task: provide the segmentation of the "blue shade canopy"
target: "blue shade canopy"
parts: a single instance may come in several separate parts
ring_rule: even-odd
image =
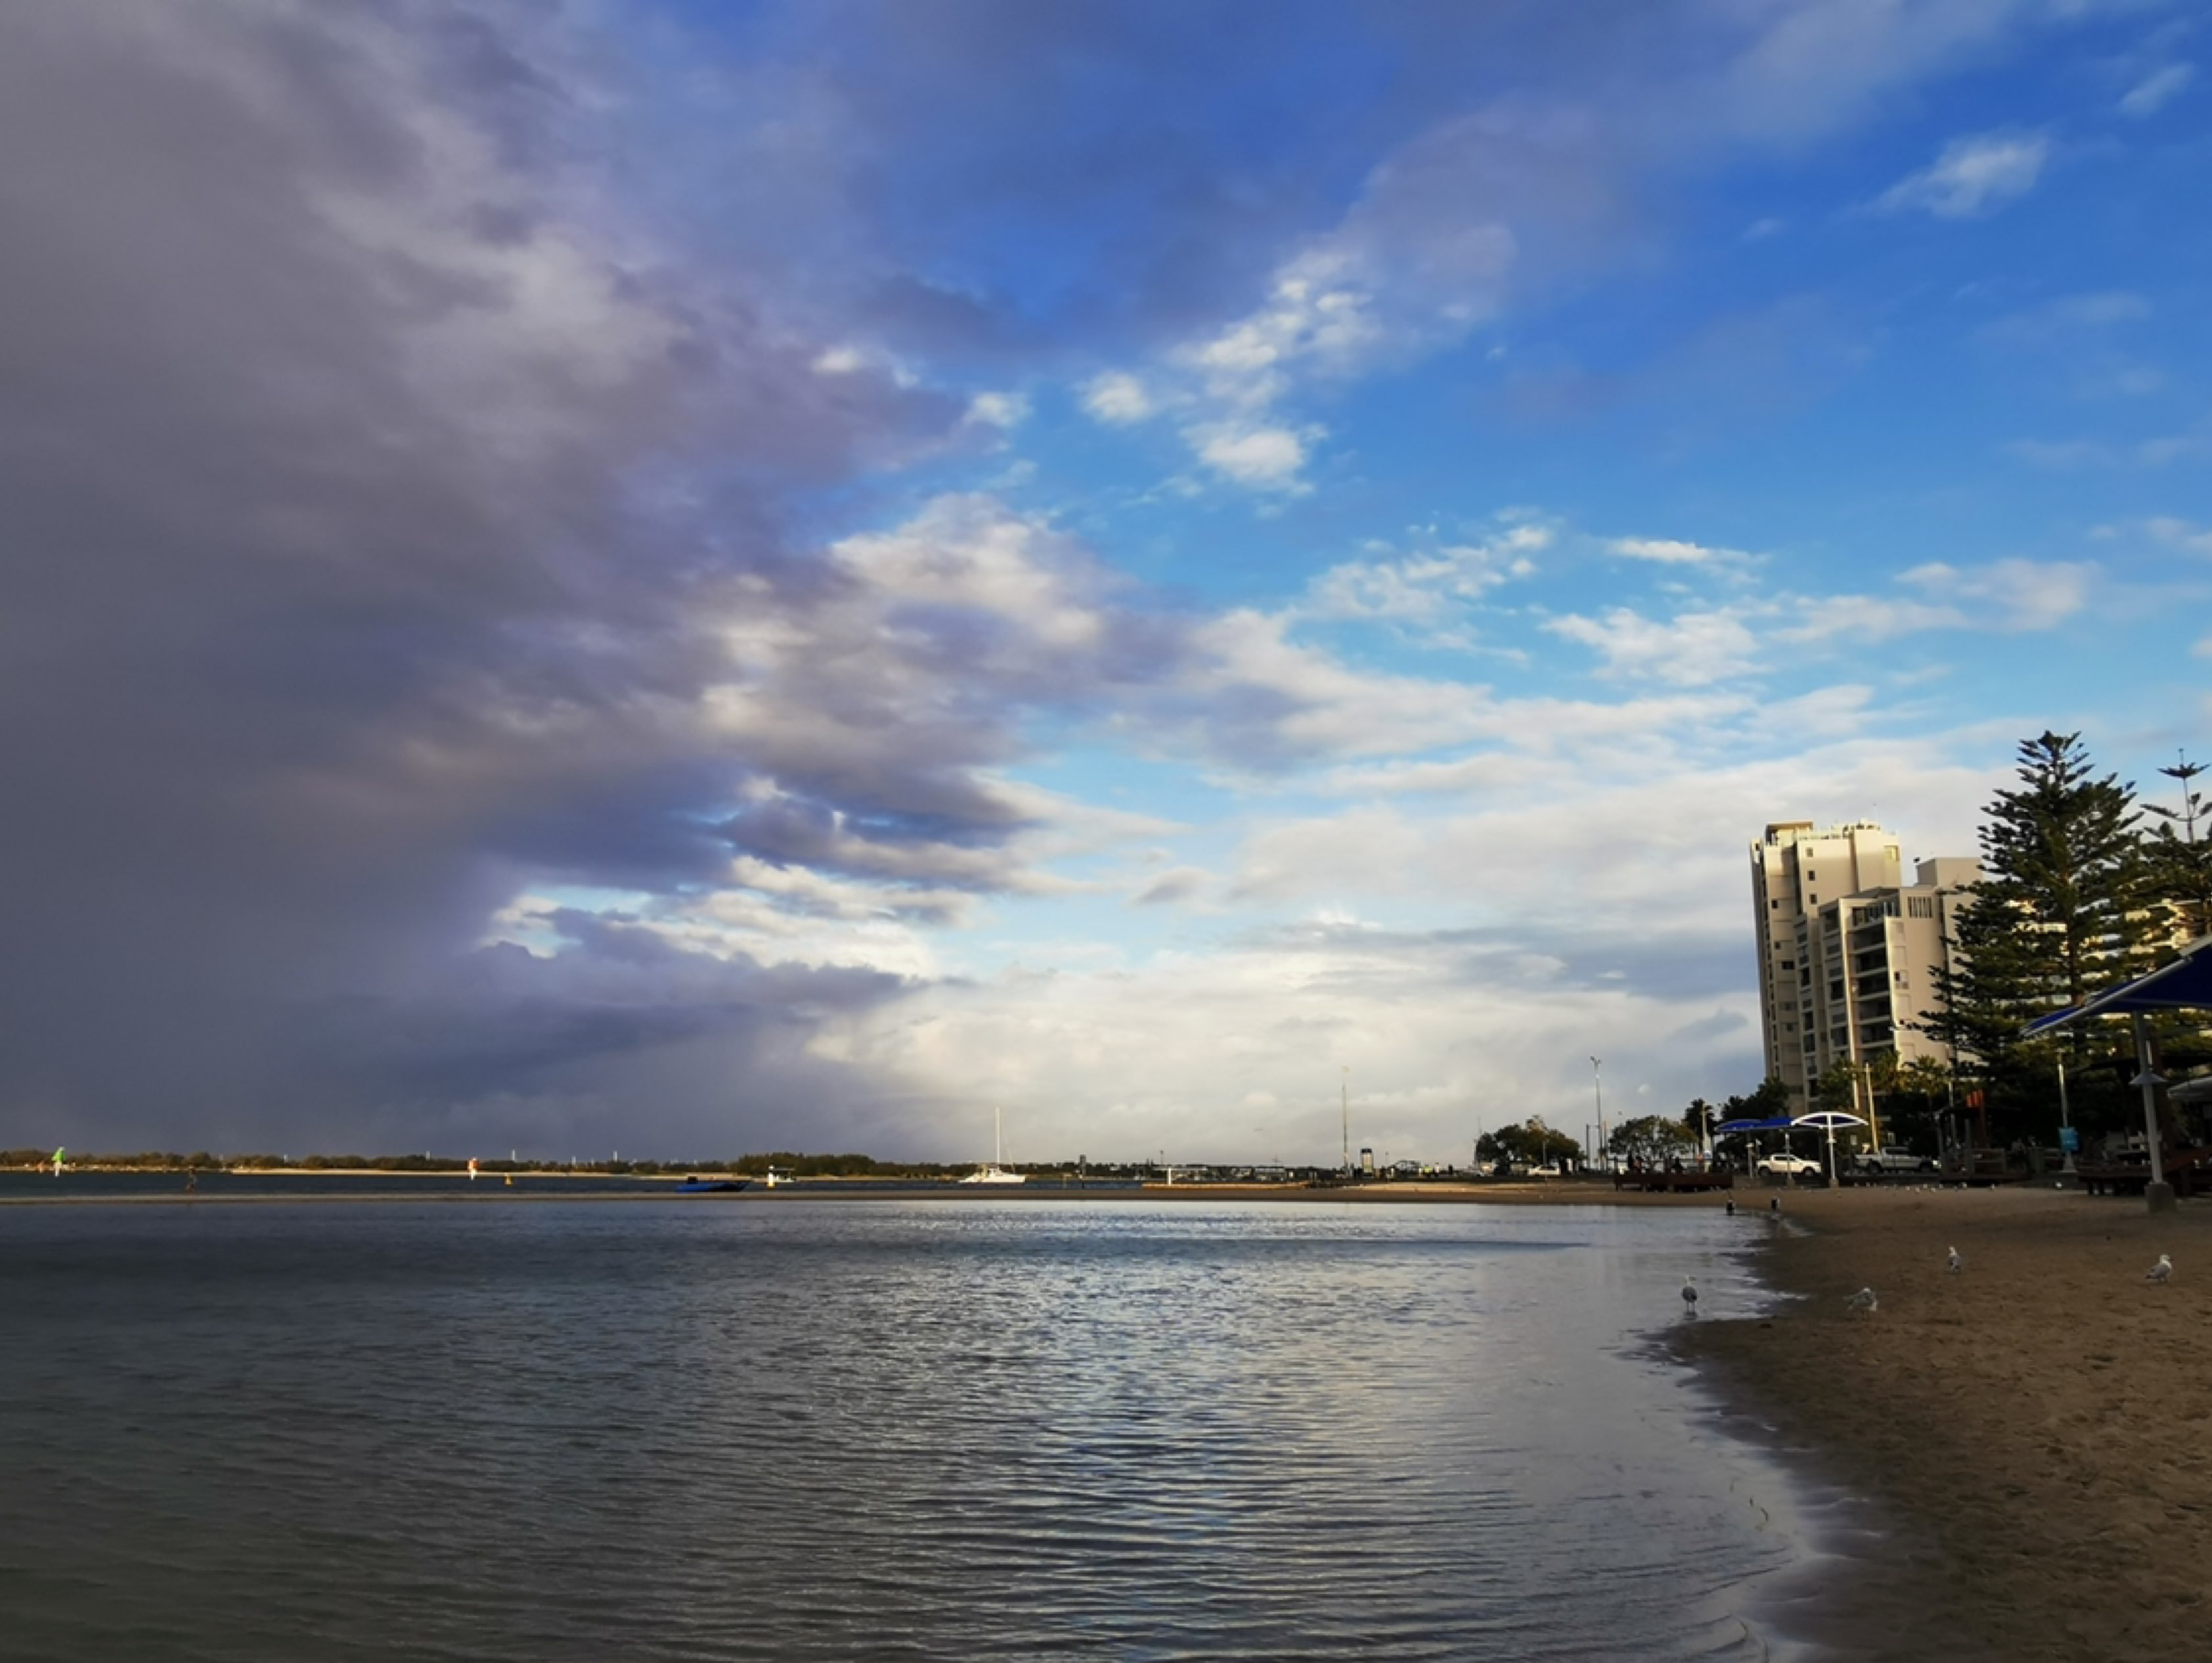
[[[1722,1123],[1714,1129],[1717,1136],[1753,1131],[1786,1129],[1796,1124],[1790,1117],[1785,1117],[1753,1120],[1734,1120]]]
[[[2028,1023],[2023,1031],[2031,1035],[2046,1032],[2078,1018],[2097,1015],[2194,1008],[2212,1009],[2212,935],[2193,941],[2173,962],[2086,1001],[2083,1004],[2046,1015]]]

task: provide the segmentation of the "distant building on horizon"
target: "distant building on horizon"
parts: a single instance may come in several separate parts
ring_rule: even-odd
[[[1787,1085],[1795,1113],[1807,1112],[1819,1078],[1840,1061],[1863,1063],[1890,1052],[1903,1064],[1924,1056],[1949,1065],[1953,1053],[1914,1025],[1942,1006],[1936,974],[1951,966],[1956,913],[1981,875],[1977,859],[1944,856],[1917,862],[1912,883],[1903,883],[1901,850],[1895,836],[1873,822],[1851,822],[1820,830],[1809,821],[1771,822],[1750,850],[1766,1071]]]

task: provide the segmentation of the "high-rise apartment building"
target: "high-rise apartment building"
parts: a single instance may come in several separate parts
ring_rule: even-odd
[[[1936,973],[1950,966],[1956,912],[1980,873],[1972,859],[1942,858],[1917,862],[1913,883],[1902,883],[1900,848],[1894,837],[1875,823],[1858,822],[1817,831],[1811,822],[1771,823],[1751,849],[1765,1053],[1768,1072],[1788,1085],[1796,1113],[1809,1108],[1814,1084],[1838,1061],[1866,1062],[1886,1052],[1905,1062],[1922,1056],[1948,1062],[1951,1053],[1914,1026],[1941,1004]]]

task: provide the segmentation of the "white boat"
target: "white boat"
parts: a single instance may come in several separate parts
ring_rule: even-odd
[[[1002,1112],[994,1106],[994,1150],[993,1161],[958,1180],[963,1184],[1014,1185],[1026,1182],[1025,1174],[1006,1169],[1002,1164]]]

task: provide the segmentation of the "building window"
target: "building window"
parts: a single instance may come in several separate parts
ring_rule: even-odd
[[[1779,968],[1784,970],[1795,969],[1796,966],[1794,960],[1785,959],[1781,961]]]

